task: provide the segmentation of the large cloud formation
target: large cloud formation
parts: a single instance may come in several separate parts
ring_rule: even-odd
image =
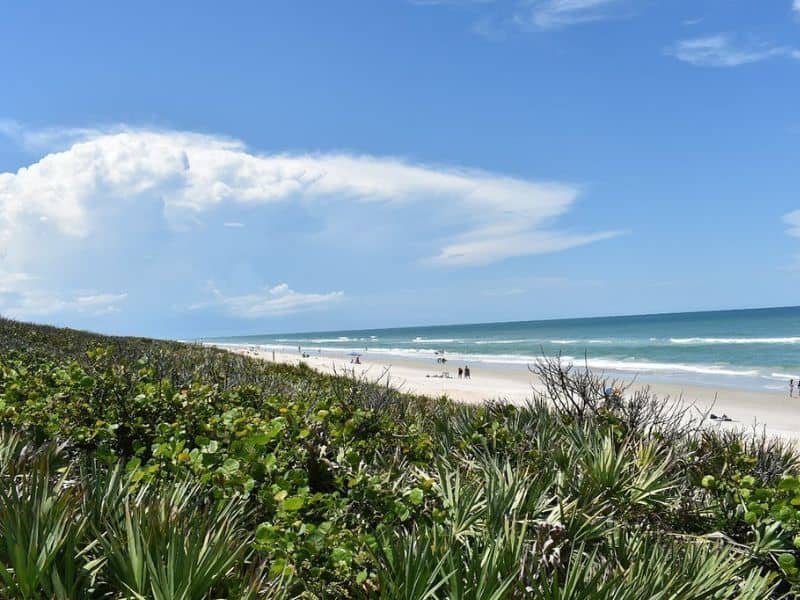
[[[128,268],[133,278],[143,262],[154,260],[147,248],[159,253],[192,251],[172,239],[198,226],[204,215],[233,208],[256,211],[297,204],[320,207],[316,214],[353,204],[389,211],[394,215],[423,210],[432,216],[421,234],[409,223],[408,240],[420,234],[432,239],[433,253],[408,259],[430,266],[455,267],[482,265],[517,256],[558,251],[610,237],[618,232],[566,232],[555,229],[555,221],[573,206],[580,190],[572,184],[526,180],[474,170],[432,167],[399,159],[347,154],[257,154],[239,141],[200,133],[123,128],[104,130],[70,130],[63,145],[15,172],[0,173],[0,277],[8,283],[0,289],[0,310],[26,316],[25,306],[40,306],[49,293],[55,306],[110,311],[126,299],[125,278],[91,278],[90,272],[114,274]],[[341,297],[341,292],[300,293],[274,284],[269,288],[268,281],[254,282],[250,292],[225,297],[217,290],[220,309],[231,313],[242,307],[241,316],[263,316],[316,307]],[[225,218],[225,226],[243,235],[249,230],[241,218]],[[58,135],[29,136],[42,143],[58,144]],[[205,273],[205,282],[215,277]]]

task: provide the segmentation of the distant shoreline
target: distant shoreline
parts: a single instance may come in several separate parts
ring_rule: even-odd
[[[274,350],[251,344],[215,344],[207,341],[206,344],[269,361],[287,364],[304,363],[318,371],[326,373],[351,374],[373,380],[388,381],[393,386],[405,391],[428,396],[445,396],[460,402],[479,403],[491,400],[499,400],[520,404],[531,398],[533,389],[541,389],[538,380],[524,365],[498,365],[476,362],[471,365],[471,380],[457,379],[457,369],[463,361],[450,361],[442,365],[429,358],[417,359],[384,355],[376,356],[364,351],[359,358],[361,364],[353,364],[349,353],[304,349],[308,356],[303,358],[300,353]],[[733,419],[730,423],[713,425],[731,428],[765,428],[768,433],[783,437],[800,438],[800,397],[789,398],[787,392],[753,391],[722,386],[672,383],[652,381],[641,375],[632,384],[633,388],[648,386],[660,396],[668,396],[696,406],[698,413],[710,411],[716,414],[726,414]],[[443,373],[449,373],[450,377],[437,377]],[[614,373],[606,373],[611,379]]]

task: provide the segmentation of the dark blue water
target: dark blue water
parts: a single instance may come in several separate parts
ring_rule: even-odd
[[[298,345],[311,351],[354,351],[433,359],[441,350],[450,358],[509,365],[530,363],[543,355],[561,354],[566,360],[578,362],[606,372],[650,376],[660,379],[774,389],[784,389],[788,378],[800,376],[800,307],[782,308],[518,322],[249,336],[213,340],[219,342],[297,349]]]

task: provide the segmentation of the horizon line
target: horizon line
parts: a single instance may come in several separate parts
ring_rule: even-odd
[[[526,323],[538,323],[564,321],[575,321],[601,319],[615,319],[693,314],[701,314],[735,312],[800,309],[800,305],[788,305],[784,306],[767,306],[738,308],[710,309],[690,311],[670,311],[646,313],[600,315],[573,317],[559,317],[536,319],[460,323],[449,323],[430,325],[408,325],[389,327],[372,327],[352,329],[311,330],[288,332],[274,332],[237,335],[219,335],[208,337],[197,337],[196,340],[211,340],[227,338],[240,338],[281,335],[329,334],[348,332],[363,332],[381,330],[396,330],[426,328],[464,327],[482,325],[500,325]]]

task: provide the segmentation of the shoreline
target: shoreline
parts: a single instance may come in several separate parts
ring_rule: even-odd
[[[303,357],[298,353],[244,344],[217,344],[205,342],[209,345],[268,361],[295,365],[302,362],[320,372],[331,374],[349,374],[375,381],[379,380],[403,391],[428,396],[445,396],[458,402],[477,403],[493,400],[522,404],[532,397],[533,390],[541,391],[542,387],[536,376],[528,370],[527,365],[504,365],[477,363],[471,365],[472,379],[458,379],[456,373],[459,365],[452,361],[445,365],[438,364],[431,359],[419,359],[384,355],[372,355],[368,352],[361,353],[360,364],[352,364],[350,356],[344,352],[305,350],[310,356]],[[731,422],[708,421],[712,426],[733,429],[766,429],[767,433],[787,438],[800,438],[800,397],[789,398],[787,393],[732,388],[723,386],[674,383],[667,383],[638,376],[634,380],[603,371],[608,378],[629,384],[632,390],[648,387],[660,397],[667,397],[696,407],[699,412],[710,412],[731,417]],[[450,378],[439,376],[446,372],[450,373]]]

